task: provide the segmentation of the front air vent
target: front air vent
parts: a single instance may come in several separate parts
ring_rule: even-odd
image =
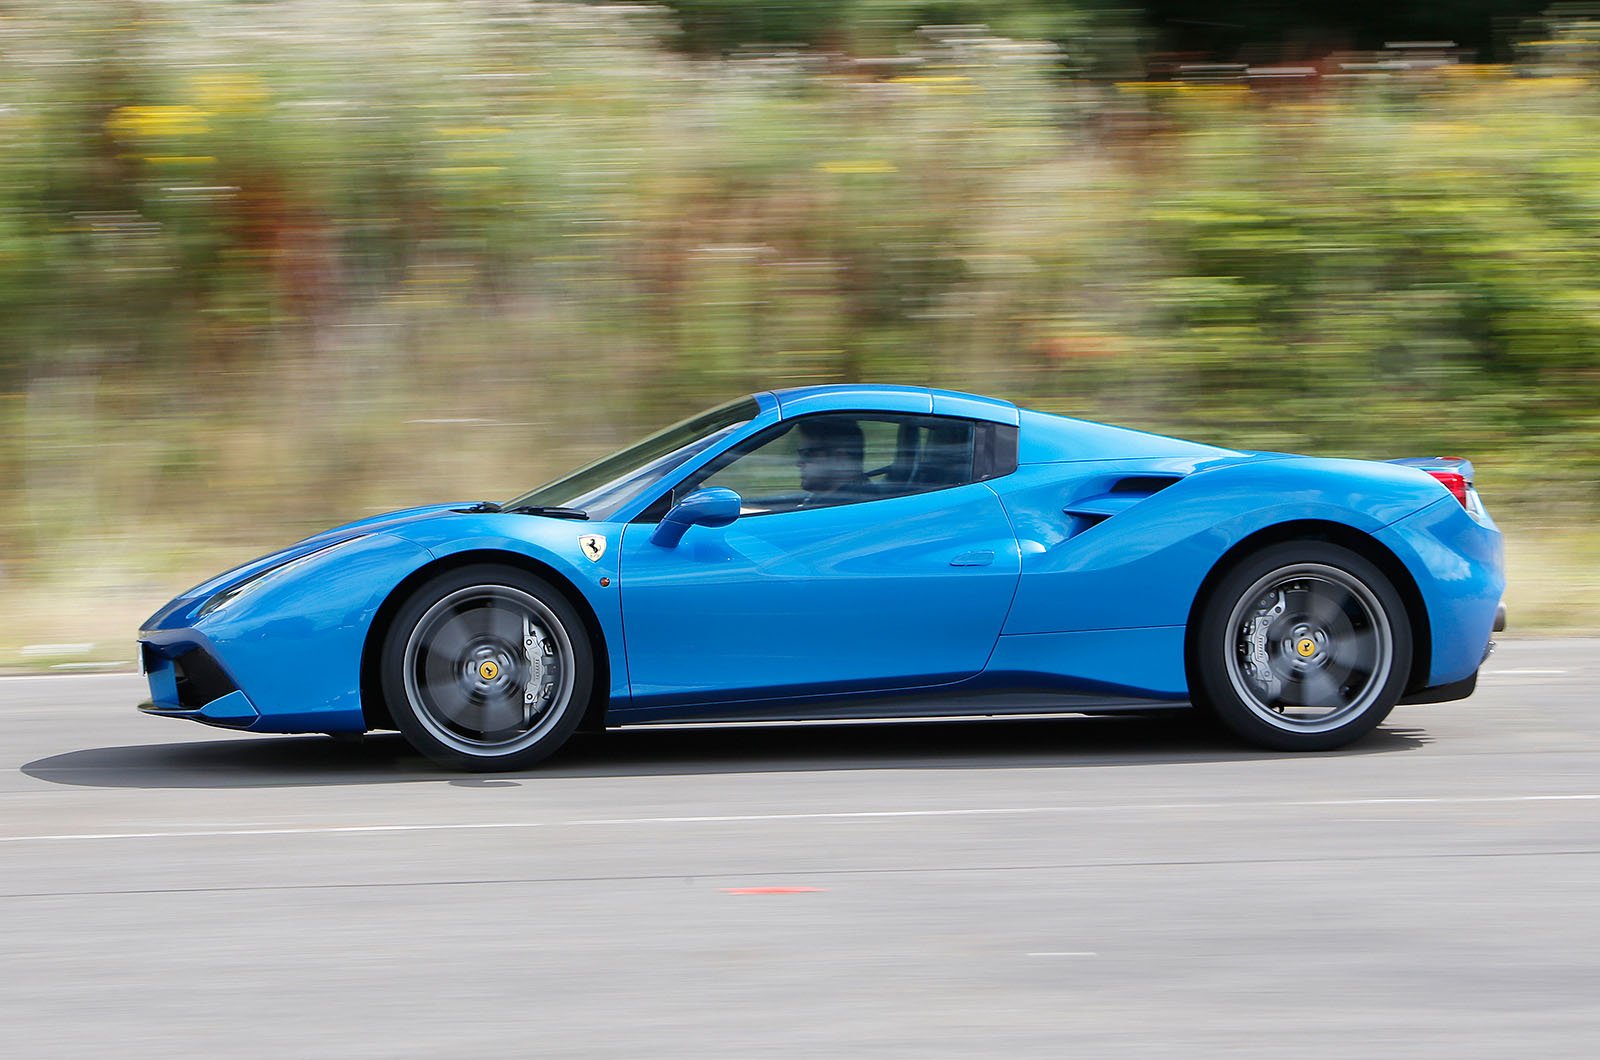
[[[173,668],[179,705],[186,709],[199,709],[219,698],[237,690],[236,686],[213,658],[201,648],[194,648],[173,659]]]

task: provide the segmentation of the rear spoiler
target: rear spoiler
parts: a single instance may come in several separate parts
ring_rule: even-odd
[[[1474,471],[1472,463],[1465,458],[1453,456],[1437,456],[1433,457],[1413,457],[1390,459],[1388,463],[1414,467],[1429,472],[1440,471],[1460,474],[1469,484],[1473,479]]]
[[[1476,502],[1474,486],[1474,469],[1472,463],[1464,458],[1452,456],[1414,457],[1390,459],[1387,463],[1413,467],[1423,471],[1440,481],[1463,506],[1472,511]]]

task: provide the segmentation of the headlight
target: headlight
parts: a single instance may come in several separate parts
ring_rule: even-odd
[[[212,595],[201,607],[196,615],[197,619],[227,607],[240,597],[275,577],[294,569],[331,550],[361,539],[367,535],[358,535],[334,542],[284,562],[256,572],[242,580]]]

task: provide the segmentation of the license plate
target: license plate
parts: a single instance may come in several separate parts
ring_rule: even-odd
[[[144,642],[138,641],[135,645],[135,660],[136,670],[139,676],[143,677],[147,676],[147,670],[145,662],[145,647]]]

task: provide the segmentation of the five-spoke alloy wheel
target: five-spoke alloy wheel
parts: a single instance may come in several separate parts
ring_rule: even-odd
[[[1279,750],[1324,750],[1341,746],[1376,728],[1401,697],[1411,668],[1412,638],[1403,602],[1390,581],[1375,565],[1354,552],[1326,542],[1308,541],[1277,544],[1250,556],[1226,574],[1204,604],[1190,647],[1191,686],[1197,703],[1212,710],[1227,726],[1253,743]]]
[[[510,567],[474,566],[445,572],[417,589],[399,609],[389,629],[380,663],[384,695],[396,725],[418,750],[442,765],[476,771],[516,770],[541,760],[565,742],[582,718],[592,687],[593,653],[581,619],[564,595],[543,580]]]

